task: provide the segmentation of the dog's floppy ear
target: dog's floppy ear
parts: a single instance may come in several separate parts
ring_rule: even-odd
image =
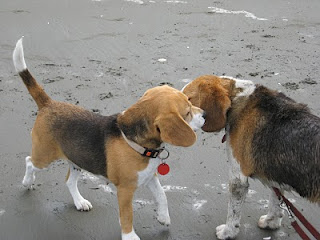
[[[196,135],[194,132],[184,119],[177,113],[170,113],[165,116],[161,116],[157,117],[155,121],[155,125],[160,133],[160,136],[162,140],[163,141],[176,146],[181,146],[186,147],[190,146],[194,144],[196,140]]]
[[[206,119],[205,123],[201,129],[207,132],[216,132],[220,130],[225,127],[226,123],[226,114],[231,105],[231,101],[228,95],[227,91],[219,82],[213,85],[201,84],[199,89],[201,93],[200,100],[200,106],[206,113]]]

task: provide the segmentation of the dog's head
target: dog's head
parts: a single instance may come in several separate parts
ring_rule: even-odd
[[[196,140],[196,135],[194,131],[202,127],[205,121],[204,116],[204,111],[197,107],[193,106],[186,96],[180,91],[166,85],[150,89],[140,98],[138,102],[125,111],[119,116],[118,121],[120,127],[128,137],[135,141],[142,143],[146,140],[145,145],[146,147],[150,141],[159,142],[166,142],[178,146],[191,146]]]
[[[230,79],[225,79],[216,76],[206,75],[198,78],[187,84],[181,91],[188,96],[188,100],[195,106],[199,107],[206,112],[206,119],[205,123],[202,128],[205,132],[216,132],[220,130],[225,127],[226,123],[226,114],[231,105],[231,102],[228,89],[231,86],[232,82]]]

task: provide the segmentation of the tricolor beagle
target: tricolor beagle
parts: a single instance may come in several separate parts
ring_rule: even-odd
[[[192,104],[203,109],[206,113],[206,120],[202,129],[207,132],[216,132],[226,128],[227,154],[232,163],[229,186],[230,194],[226,224],[221,225],[216,228],[216,232],[219,239],[235,238],[239,231],[240,219],[240,211],[248,190],[248,177],[256,178],[269,187],[277,187],[283,190],[293,190],[312,202],[320,204],[320,118],[312,114],[306,105],[300,104],[283,94],[260,85],[255,85],[252,81],[240,80],[229,77],[221,77],[205,75],[198,78],[185,86],[182,91],[187,95]],[[268,214],[261,217],[258,223],[259,227],[275,229],[280,227],[283,214],[276,196],[272,191],[270,198]]]
[[[197,140],[194,130],[201,128],[204,123],[203,112],[200,108],[194,107],[182,92],[168,86],[156,87],[148,90],[137,102],[124,112],[110,116],[104,116],[96,114],[77,106],[52,100],[45,92],[28,71],[24,58],[22,39],[17,42],[13,55],[13,59],[15,67],[39,109],[32,132],[32,151],[31,156],[26,157],[26,170],[23,182],[24,186],[31,188],[35,179],[35,172],[47,167],[54,161],[60,159],[68,160],[70,166],[66,183],[73,199],[75,205],[78,210],[87,211],[92,208],[91,203],[82,197],[77,188],[77,181],[82,169],[108,178],[117,188],[121,228],[123,240],[135,240],[140,239],[136,234],[133,227],[133,216],[132,201],[135,190],[142,185],[146,185],[151,191],[155,198],[158,205],[158,221],[169,226],[170,222],[166,196],[155,171],[161,162],[157,156],[161,151],[160,147],[163,142],[185,147],[190,146]]]

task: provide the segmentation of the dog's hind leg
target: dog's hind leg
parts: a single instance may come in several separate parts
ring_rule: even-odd
[[[26,168],[25,175],[22,182],[23,186],[28,187],[26,188],[31,189],[33,188],[33,184],[35,180],[35,172],[41,170],[37,168],[33,165],[30,155],[25,158],[26,164]]]
[[[32,152],[31,156],[27,156],[25,160],[26,162],[26,168],[25,175],[23,179],[22,184],[30,189],[33,189],[33,184],[35,180],[35,172],[45,169],[54,161],[60,158],[62,155],[59,149],[46,130],[43,124],[39,124],[36,119],[35,126],[31,132],[32,138],[32,148],[31,152]],[[36,125],[41,125],[37,127]]]
[[[268,210],[268,211],[267,215],[265,215],[261,216],[258,222],[258,226],[261,228],[266,229],[276,229],[280,227],[281,226],[281,222],[284,215],[283,211],[280,207],[279,200],[274,191],[271,188],[271,193],[269,197]]]
[[[168,208],[167,198],[163,189],[159,181],[159,180],[158,176],[154,175],[154,176],[147,185],[150,190],[152,193],[157,203],[158,208],[157,213],[158,214],[157,219],[160,223],[169,226],[170,224],[170,218]]]
[[[35,172],[45,169],[51,164],[54,160],[59,159],[60,154],[57,153],[56,149],[57,149],[53,143],[52,145],[52,141],[46,141],[47,139],[40,141],[39,140],[35,133],[37,130],[33,131],[32,132],[32,156],[27,156],[25,160],[26,162],[26,168],[25,175],[23,179],[22,184],[29,189],[33,189],[33,184],[35,180]]]
[[[66,184],[72,197],[77,210],[82,211],[90,211],[88,210],[92,209],[92,204],[87,200],[82,197],[78,189],[77,183],[78,181],[78,179],[81,173],[81,169],[74,164],[70,162],[69,163],[69,167],[70,167],[68,172]]]
[[[232,239],[236,237],[240,230],[241,209],[246,197],[248,190],[249,185],[248,182],[248,177],[244,176],[241,172],[239,163],[233,157],[231,153],[229,153],[230,158],[229,158],[232,162],[232,166],[230,174],[229,189],[230,193],[228,207],[228,212],[226,224],[221,225],[216,228],[216,234],[219,239]]]

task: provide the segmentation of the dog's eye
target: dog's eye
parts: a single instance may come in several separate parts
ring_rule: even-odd
[[[191,97],[190,98],[189,96],[188,101],[191,101]]]

